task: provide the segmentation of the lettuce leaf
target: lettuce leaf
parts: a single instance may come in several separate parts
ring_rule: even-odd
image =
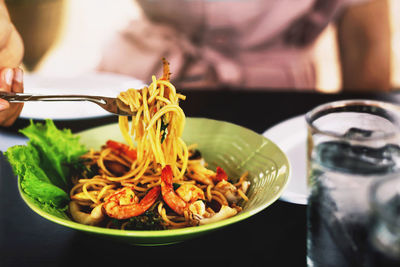
[[[33,199],[38,202],[47,209],[55,208],[62,209],[66,208],[69,200],[68,191],[70,187],[70,170],[69,166],[78,164],[80,162],[79,157],[88,150],[79,142],[79,137],[72,134],[69,129],[65,129],[61,130],[57,129],[52,120],[46,120],[44,124],[31,122],[29,126],[20,131],[30,139],[26,146],[14,146],[9,148],[5,153],[12,167],[15,174],[20,177],[20,184],[23,191]]]

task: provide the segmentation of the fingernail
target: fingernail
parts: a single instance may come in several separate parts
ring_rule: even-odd
[[[13,76],[13,70],[9,68],[8,67],[5,71],[4,76],[5,83],[9,86],[13,85],[12,84]]]
[[[14,76],[14,80],[19,83],[22,83],[23,81],[23,70],[19,68],[17,68],[16,70],[15,68]]]

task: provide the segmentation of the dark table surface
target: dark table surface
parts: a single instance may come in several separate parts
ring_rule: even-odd
[[[15,266],[117,266],[128,264],[132,266],[150,266],[164,264],[170,265],[223,266],[306,266],[306,206],[286,202],[278,200],[266,209],[250,218],[206,235],[177,244],[155,247],[134,246],[104,239],[58,225],[39,216],[27,207],[18,194],[17,181],[4,157],[0,155],[0,267]],[[267,129],[284,120],[305,113],[319,104],[342,99],[375,99],[393,102],[399,102],[398,94],[330,94],[287,92],[274,92],[223,90],[199,90],[195,91],[181,91],[188,99],[180,104],[188,117],[204,117],[228,121],[248,128],[260,134]],[[93,127],[118,121],[116,115],[93,119],[56,121],[57,126],[63,128],[71,128],[73,133]],[[18,135],[17,130],[28,125],[28,121],[20,118],[11,128],[0,128],[0,131]]]

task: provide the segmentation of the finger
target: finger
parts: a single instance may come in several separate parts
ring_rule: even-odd
[[[12,84],[14,77],[14,73],[13,69],[9,68],[5,68],[1,71],[0,76],[0,90],[9,92],[11,89]]]
[[[0,124],[0,126],[6,127],[10,127],[14,123],[18,116],[16,115],[8,115],[6,119],[3,120]]]
[[[24,88],[23,83],[23,70],[20,68],[14,68],[14,74],[12,86],[11,91],[14,92],[18,93],[22,93]]]
[[[3,99],[0,99],[0,112],[3,111],[7,110],[10,106],[9,102]]]
[[[16,106],[11,108],[11,113],[8,114],[5,119],[1,124],[3,126],[8,127],[12,125],[18,117],[19,115],[22,110],[23,104],[12,104],[13,106],[16,105]]]

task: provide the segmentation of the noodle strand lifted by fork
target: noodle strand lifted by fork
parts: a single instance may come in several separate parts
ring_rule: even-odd
[[[130,89],[122,93],[117,97],[130,107],[132,111],[137,111],[137,115],[132,117],[131,125],[129,128],[129,118],[126,116],[119,116],[119,124],[121,132],[126,142],[132,147],[135,141],[137,145],[137,155],[138,161],[153,162],[159,163],[163,168],[166,164],[171,166],[176,177],[180,178],[185,174],[188,158],[188,150],[186,145],[181,138],[185,124],[185,115],[178,103],[180,99],[186,99],[183,95],[177,94],[174,86],[167,80],[163,77],[157,80],[153,75],[152,82],[149,87],[144,87],[142,90]],[[177,162],[181,162],[182,168],[177,168]],[[134,135],[134,140],[130,136]],[[141,168],[149,167],[146,165]]]

